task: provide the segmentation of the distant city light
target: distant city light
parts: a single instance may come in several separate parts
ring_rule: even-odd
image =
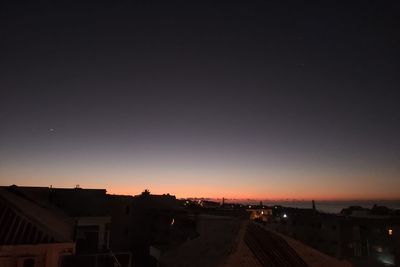
[[[388,235],[393,235],[393,230],[392,229],[388,229]]]
[[[283,214],[283,218],[287,218],[287,214]]]
[[[175,222],[174,218],[173,218],[170,225],[173,226]]]

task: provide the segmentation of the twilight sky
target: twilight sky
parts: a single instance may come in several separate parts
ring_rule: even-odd
[[[154,193],[170,193],[182,197],[195,197],[334,199],[400,198],[400,37],[399,4],[394,1],[321,1],[314,3],[299,1],[161,1],[77,1],[29,3],[23,4],[8,0],[0,5],[0,185],[32,185],[62,187],[74,186],[107,188],[110,193],[137,194],[147,187]]]

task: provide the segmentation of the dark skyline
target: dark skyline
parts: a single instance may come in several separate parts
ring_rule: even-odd
[[[168,192],[182,196],[266,198],[400,198],[400,154],[399,55],[400,39],[399,4],[394,1],[327,1],[323,3],[267,1],[238,1],[222,3],[211,1],[148,1],[134,2],[124,1],[18,3],[7,1],[1,4],[0,117],[0,179],[2,184],[50,185],[61,186],[105,187],[116,193],[138,193],[146,187],[157,193]]]

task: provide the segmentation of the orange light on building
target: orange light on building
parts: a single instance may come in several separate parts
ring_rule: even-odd
[[[388,229],[388,235],[393,235],[393,230],[392,229]]]

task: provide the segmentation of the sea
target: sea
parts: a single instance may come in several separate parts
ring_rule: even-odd
[[[394,209],[400,210],[400,200],[361,200],[357,201],[351,200],[346,201],[342,200],[340,201],[315,201],[316,209],[322,212],[329,213],[340,213],[342,209],[346,208],[350,206],[360,206],[366,208],[372,208],[375,204],[379,206],[385,206],[389,208]],[[263,205],[271,206],[275,205],[279,205],[287,207],[302,208],[312,208],[312,201],[287,200],[283,201],[273,201],[265,200],[267,201],[262,201]]]
[[[385,206],[391,209],[400,210],[400,198],[395,200],[335,200],[331,201],[325,200],[315,200],[315,205],[317,210],[321,212],[327,213],[331,213],[335,214],[340,213],[342,209],[347,208],[351,206],[358,206],[371,209],[375,205],[381,206]],[[269,199],[267,200],[261,200],[261,201],[263,205],[268,206],[273,206],[278,205],[286,207],[301,208],[312,208],[312,200],[295,200],[297,199],[273,200]],[[226,204],[234,204],[234,203],[246,205],[260,205],[260,200],[251,199],[231,199],[225,198],[224,200]],[[196,200],[208,200],[217,202],[222,203],[223,199],[219,198],[190,198]]]

